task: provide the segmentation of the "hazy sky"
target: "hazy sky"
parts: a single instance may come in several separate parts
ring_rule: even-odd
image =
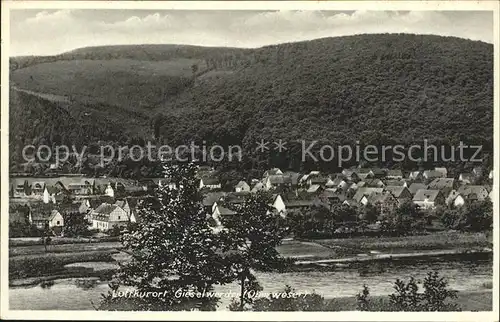
[[[86,46],[121,44],[187,44],[211,46],[256,47],[271,44],[304,40],[325,37],[369,33],[410,33],[454,36],[493,43],[493,13],[485,11],[408,11],[404,12],[384,11],[212,11],[160,10],[12,10],[10,14],[11,35],[10,44],[10,55],[51,55]]]

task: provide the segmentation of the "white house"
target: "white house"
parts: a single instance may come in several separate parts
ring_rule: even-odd
[[[221,188],[221,184],[219,180],[216,178],[201,178],[200,181],[199,189],[207,188],[210,189],[219,189]]]
[[[284,173],[278,168],[272,168],[272,169],[265,171],[263,175],[263,178],[267,177],[271,175],[281,175]]]
[[[272,206],[280,215],[284,216],[286,213],[286,207],[281,195],[277,194],[273,201]]]
[[[130,219],[126,212],[120,207],[115,204],[114,205],[106,203],[104,203],[92,211],[91,215],[92,221],[92,228],[97,229],[101,231],[106,231],[113,228],[115,226],[126,226]]]
[[[435,167],[434,171],[437,171],[441,173],[442,175],[442,177],[447,177],[447,169],[444,167]]]
[[[250,186],[244,181],[240,181],[235,187],[235,191],[238,192],[250,192]]]
[[[51,187],[46,185],[44,188],[43,195],[43,202],[47,204],[50,203],[56,203],[56,201],[55,197],[58,191],[55,187]]]
[[[418,190],[413,199],[413,203],[424,209],[430,209],[434,208],[438,205],[444,205],[445,203],[444,198],[439,190],[421,189]]]
[[[110,183],[109,182],[105,190],[105,195],[109,196],[110,197],[114,198],[115,193],[113,188],[112,187]]]
[[[454,207],[459,207],[464,205],[465,203],[465,198],[456,190],[452,190],[446,199],[446,204],[456,206]]]
[[[56,210],[52,210],[50,214],[43,213],[37,214],[31,214],[30,212],[29,219],[30,223],[36,225],[37,228],[42,229],[44,229],[47,224],[49,228],[62,227],[64,226],[64,219],[62,215]]]

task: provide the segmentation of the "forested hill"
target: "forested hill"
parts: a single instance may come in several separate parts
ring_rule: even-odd
[[[493,132],[493,45],[452,37],[400,34],[348,36],[269,46],[257,49],[209,48],[190,46],[116,46],[83,48],[46,61],[35,58],[11,59],[11,81],[20,88],[40,92],[68,96],[72,102],[66,108],[70,116],[73,108],[84,114],[101,115],[105,112],[108,125],[97,128],[95,133],[105,132],[105,141],[118,136],[125,143],[128,136],[148,138],[161,136],[163,142],[173,144],[195,140],[223,144],[242,144],[245,149],[252,150],[258,138],[290,141],[296,139],[327,141],[332,144],[351,143],[358,140],[364,143],[379,142],[413,142],[426,139],[448,143],[458,142],[481,143],[491,147]],[[30,114],[17,113],[21,118],[11,115],[11,122],[31,123]],[[33,140],[33,134],[48,140],[57,133],[31,134],[20,135],[24,141]],[[48,117],[40,125],[57,131]],[[92,121],[79,116],[78,124]],[[122,128],[122,134],[111,133],[117,128]],[[37,104],[47,105],[42,99]]]
[[[256,60],[251,66],[201,84],[184,93],[171,110],[181,112],[177,118],[168,117],[162,130],[166,137],[188,136],[192,134],[218,141],[226,137],[234,143],[253,137],[269,136],[286,139],[326,140],[333,142],[360,140],[365,142],[376,137],[386,137],[403,143],[423,139],[475,140],[480,138],[491,140],[493,132],[493,45],[450,37],[406,35],[386,35],[364,35],[316,40],[261,48],[255,51]]]

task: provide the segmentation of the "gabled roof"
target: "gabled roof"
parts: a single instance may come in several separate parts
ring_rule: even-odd
[[[373,179],[369,179],[369,178],[364,180],[365,184],[365,186],[372,186],[376,187],[382,185],[384,185],[383,181],[379,179],[375,178]]]
[[[455,180],[456,179],[450,178],[437,178],[433,180],[428,184],[429,189],[438,189],[449,188],[453,188],[453,187]]]
[[[272,185],[291,184],[292,182],[292,178],[288,176],[277,174],[279,175],[270,175],[264,180],[268,180]]]
[[[399,169],[391,169],[393,170],[388,170],[386,175],[388,176],[397,177],[402,177],[403,175],[402,171]]]
[[[261,182],[256,183],[254,186],[253,186],[251,190],[252,192],[256,192],[259,191],[264,190],[264,184]]]
[[[208,177],[206,177],[201,179],[204,185],[216,185],[220,184],[220,182],[218,178]]]
[[[427,189],[428,186],[426,184],[420,183],[412,183],[408,188],[410,192],[414,195],[416,194],[418,190],[423,189]]]
[[[410,177],[417,177],[422,174],[423,174],[423,172],[419,170],[420,171],[411,171],[409,174]]]
[[[264,174],[264,176],[277,175],[283,174],[282,173],[282,171],[278,168],[273,168],[269,170],[267,170]]]
[[[449,203],[453,202],[458,196],[462,196],[461,195],[457,190],[452,190],[448,195],[446,199],[446,202]]]
[[[423,175],[428,178],[436,178],[443,177],[444,174],[442,172],[434,170],[427,170],[425,171],[424,171]]]
[[[463,181],[467,180],[471,182],[474,180],[475,176],[471,173],[461,173],[459,177],[460,180],[460,177],[462,181]]]
[[[474,194],[478,197],[483,195],[487,195],[489,194],[489,190],[486,186],[478,185],[463,185],[458,188],[457,191],[464,196],[468,197],[472,194]]]
[[[238,188],[249,187],[248,183],[246,183],[246,182],[242,180],[243,181],[239,181],[237,185],[234,187]]]
[[[383,192],[383,188],[364,187],[363,188],[359,188],[356,192],[353,198],[357,202],[359,203],[363,197],[364,196],[368,196],[373,193],[378,192],[376,193],[381,193]]]
[[[438,171],[446,175],[447,173],[447,169],[444,167],[435,167],[435,169],[433,170]]]
[[[115,209],[119,207],[115,204],[112,204],[104,203],[102,204],[94,210],[94,214],[95,213],[102,215],[108,215],[115,210]]]
[[[319,175],[311,177],[308,180],[312,181],[311,182],[311,184],[325,184],[327,182],[327,178]]]
[[[234,215],[238,213],[228,208],[218,205],[217,208],[220,214],[221,215],[223,216]]]
[[[242,193],[230,192],[232,193],[228,193],[224,196],[223,197],[224,201],[225,201],[231,204],[239,204],[244,202],[249,193]]]
[[[121,199],[123,200],[116,200],[115,205],[116,205],[121,208],[123,209],[126,206],[124,205],[128,205],[128,201],[125,199]]]
[[[222,199],[225,195],[225,193],[223,192],[209,192],[204,195],[203,201],[203,205],[206,206],[212,206],[214,202],[216,202]]]
[[[59,191],[61,190],[56,187],[52,186],[48,186],[46,185],[45,187],[50,195],[57,194],[55,193],[61,192]]]
[[[403,185],[407,182],[403,179],[399,179],[401,180],[393,179],[395,180],[386,180],[385,182],[386,186],[405,186]]]
[[[284,201],[286,207],[288,208],[305,207],[309,207],[314,205],[315,204],[314,201],[310,200],[288,200]]]
[[[50,212],[32,212],[31,217],[33,221],[48,221],[52,220],[55,216],[59,214],[59,211],[57,210],[53,210],[49,213]]]
[[[313,193],[317,191],[318,191],[319,187],[320,188],[322,187],[318,184],[313,184],[315,185],[311,185],[308,189],[307,192],[309,193]]]
[[[425,201],[423,200],[431,201],[435,201],[440,192],[439,190],[421,189],[417,191],[417,192],[413,198],[413,201]]]
[[[368,198],[368,203],[372,204],[379,203],[384,203],[389,199],[395,198],[388,192],[373,192],[375,193],[371,193],[367,198]]]
[[[370,171],[372,173],[376,176],[385,176],[387,172],[387,170],[386,169],[376,168],[371,168]]]
[[[45,182],[43,181],[34,181],[31,186],[32,189],[43,189],[45,186]]]
[[[386,185],[385,190],[391,193],[394,197],[399,198],[401,195],[404,190],[405,192],[406,187],[402,186],[387,186]]]
[[[297,185],[302,176],[300,173],[295,172],[291,171],[287,171],[286,173],[285,171],[283,175],[289,178],[290,178],[291,184],[293,185]]]

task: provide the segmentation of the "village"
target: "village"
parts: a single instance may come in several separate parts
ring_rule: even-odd
[[[322,173],[315,170],[305,174],[273,168],[264,172],[261,179],[241,180],[234,185],[231,191],[223,191],[220,179],[213,175],[214,169],[207,166],[199,166],[197,176],[207,216],[218,227],[223,226],[224,217],[235,215],[234,205],[241,204],[248,195],[263,191],[268,192],[272,197],[272,208],[283,217],[295,212],[304,212],[317,207],[331,212],[335,205],[343,205],[359,209],[372,206],[377,208],[379,215],[387,214],[406,202],[411,202],[424,212],[429,212],[439,207],[456,209],[467,203],[492,199],[493,172],[484,173],[483,167],[475,167],[469,172],[450,177],[446,168],[442,167],[426,170],[406,172],[379,168],[368,168],[358,167],[345,169],[340,173]],[[141,201],[151,196],[155,187],[177,188],[168,178],[146,178],[142,180],[135,180],[120,178],[95,178],[73,175],[56,177],[10,177],[10,208],[9,221],[11,225],[36,227],[35,232],[31,229],[28,234],[36,234],[48,229],[53,236],[63,236],[65,218],[74,214],[82,214],[89,224],[89,230],[94,233],[106,234],[112,232],[116,234],[124,228],[141,220],[137,208]]]

